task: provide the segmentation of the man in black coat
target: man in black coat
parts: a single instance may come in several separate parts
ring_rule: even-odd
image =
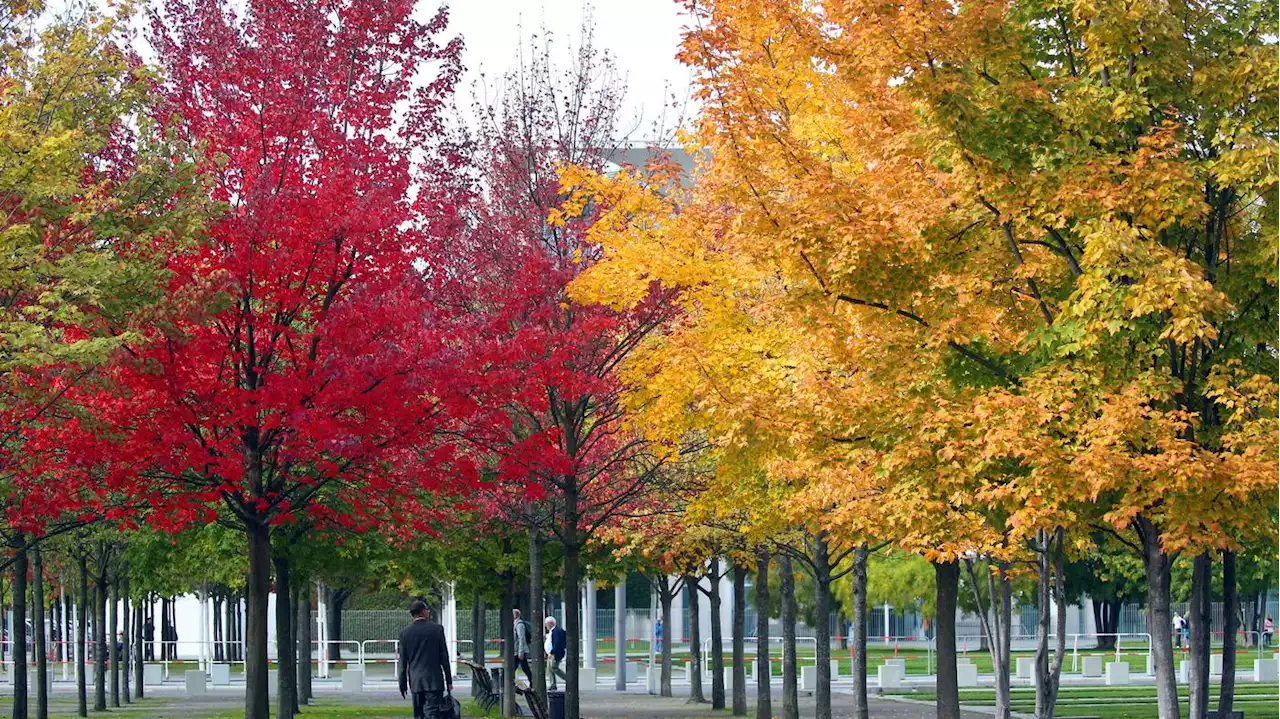
[[[413,600],[409,610],[414,621],[402,631],[399,638],[399,686],[402,697],[411,690],[413,698],[413,716],[417,719],[435,719],[447,705],[445,695],[452,693],[452,679],[445,634],[442,626],[431,620],[428,608],[422,600]]]

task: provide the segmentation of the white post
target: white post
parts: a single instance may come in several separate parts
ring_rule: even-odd
[[[650,599],[649,643],[649,661],[646,673],[646,682],[648,693],[653,694],[655,685],[652,677],[656,664],[656,626],[658,619],[658,606],[657,595],[650,583],[649,587]],[[662,641],[667,641],[665,635]],[[667,630],[664,626],[664,635]]]
[[[455,591],[455,583],[450,582],[445,585],[444,591],[443,614],[441,623],[444,631],[450,662],[450,673],[457,665],[457,647],[456,643],[457,633],[457,605]]]
[[[627,683],[626,678],[627,669],[626,664],[626,595],[625,578],[615,586],[615,646],[616,662],[615,689],[619,691],[625,691]]]
[[[63,643],[62,651],[58,654],[62,659],[62,678],[65,682],[68,678],[68,667],[70,655],[70,638],[66,636],[67,616],[67,612],[70,606],[66,593],[65,584],[62,577],[59,577],[59,589],[63,607],[60,617],[59,635],[62,639]]]
[[[207,608],[205,588],[203,582],[197,594],[200,608],[199,615],[198,649],[197,654],[198,665],[201,671],[208,673],[212,670],[208,666],[206,654],[207,622]]]
[[[585,663],[587,667],[595,669],[598,665],[597,656],[596,596],[596,586],[593,579],[587,579],[583,596],[583,626],[585,638]]]
[[[889,603],[885,603],[883,608],[884,620],[884,635],[886,642],[887,642],[891,634],[891,625],[890,618],[891,606]]]
[[[327,632],[327,616],[323,582],[317,582],[317,634],[319,645],[319,677],[328,679],[329,671]]]

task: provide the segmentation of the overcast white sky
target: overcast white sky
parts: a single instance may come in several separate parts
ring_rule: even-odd
[[[611,51],[627,81],[628,88],[624,118],[628,120],[637,112],[644,110],[643,134],[662,109],[665,84],[682,99],[686,96],[690,82],[690,71],[675,59],[685,18],[674,0],[597,0],[590,8],[596,24],[595,45]],[[544,25],[554,32],[558,63],[568,64],[570,47],[576,47],[582,18],[588,6],[583,0],[450,0],[451,29],[463,35],[466,46],[464,61],[467,67],[467,76],[459,98],[460,104],[469,103],[471,83],[482,69],[488,78],[493,78],[516,66],[521,45],[528,46],[528,36]]]

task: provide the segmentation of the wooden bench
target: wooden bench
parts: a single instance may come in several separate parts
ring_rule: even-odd
[[[523,681],[518,681],[515,686],[515,691],[517,695],[524,696],[529,707],[531,715],[535,719],[549,719],[550,714],[541,696],[530,688],[528,684]]]
[[[487,668],[467,660],[460,659],[459,663],[471,669],[473,686],[477,688],[476,697],[482,708],[486,713],[494,706],[500,704],[502,696],[502,687],[495,687]]]

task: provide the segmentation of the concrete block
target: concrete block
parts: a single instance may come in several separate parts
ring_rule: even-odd
[[[1083,656],[1081,666],[1081,673],[1083,677],[1098,678],[1103,677],[1103,658],[1100,656]]]
[[[839,679],[840,676],[839,671],[839,660],[835,659],[830,659],[830,677],[833,682]]]
[[[972,664],[972,658],[966,655],[958,655],[956,658],[957,664]]]
[[[216,663],[211,665],[210,670],[210,683],[214,686],[226,686],[230,684],[230,670],[231,668],[229,664],[220,664]]]
[[[693,672],[692,661],[687,661],[684,663],[685,679],[686,682],[692,683]]]
[[[164,674],[164,667],[160,664],[143,664],[143,686],[157,686],[163,684]]]
[[[903,672],[899,666],[888,664],[883,664],[877,668],[879,687],[882,689],[901,688],[903,685]]]
[[[206,677],[205,672],[197,670],[187,670],[184,675],[185,681],[185,687],[184,692],[186,697],[202,696],[206,694]]]
[[[957,684],[961,687],[974,687],[978,686],[978,674],[976,665],[971,663],[963,665],[957,665]]]
[[[1154,659],[1153,655],[1149,653],[1146,657],[1145,662],[1145,674],[1149,676],[1154,676],[1155,674]]]
[[[804,691],[816,691],[817,675],[817,667],[811,665],[801,667],[800,684],[800,689]]]
[[[268,669],[268,690],[269,694],[274,695],[278,690],[278,669]]]
[[[347,669],[342,672],[341,679],[342,693],[362,693],[365,675],[363,670],[359,669]]]
[[[579,667],[579,683],[580,687],[593,688],[597,680],[597,669],[592,667]]]
[[[898,657],[896,658],[891,658],[886,660],[885,664],[895,665],[903,669],[903,673],[905,674],[905,665],[906,661],[905,658]]]
[[[1188,659],[1179,661],[1175,679],[1176,682],[1185,683],[1189,683],[1189,671],[1190,663]]]
[[[1105,682],[1107,686],[1122,685],[1126,685],[1130,683],[1129,666],[1127,662],[1120,661],[1107,663],[1105,673]]]
[[[1033,657],[1016,657],[1016,677],[1020,679],[1033,679],[1035,674],[1035,661]]]
[[[1223,672],[1223,656],[1220,654],[1210,654],[1210,676],[1220,676]]]
[[[1256,659],[1254,662],[1254,682],[1267,682],[1272,683],[1280,680],[1280,662],[1275,659]]]

